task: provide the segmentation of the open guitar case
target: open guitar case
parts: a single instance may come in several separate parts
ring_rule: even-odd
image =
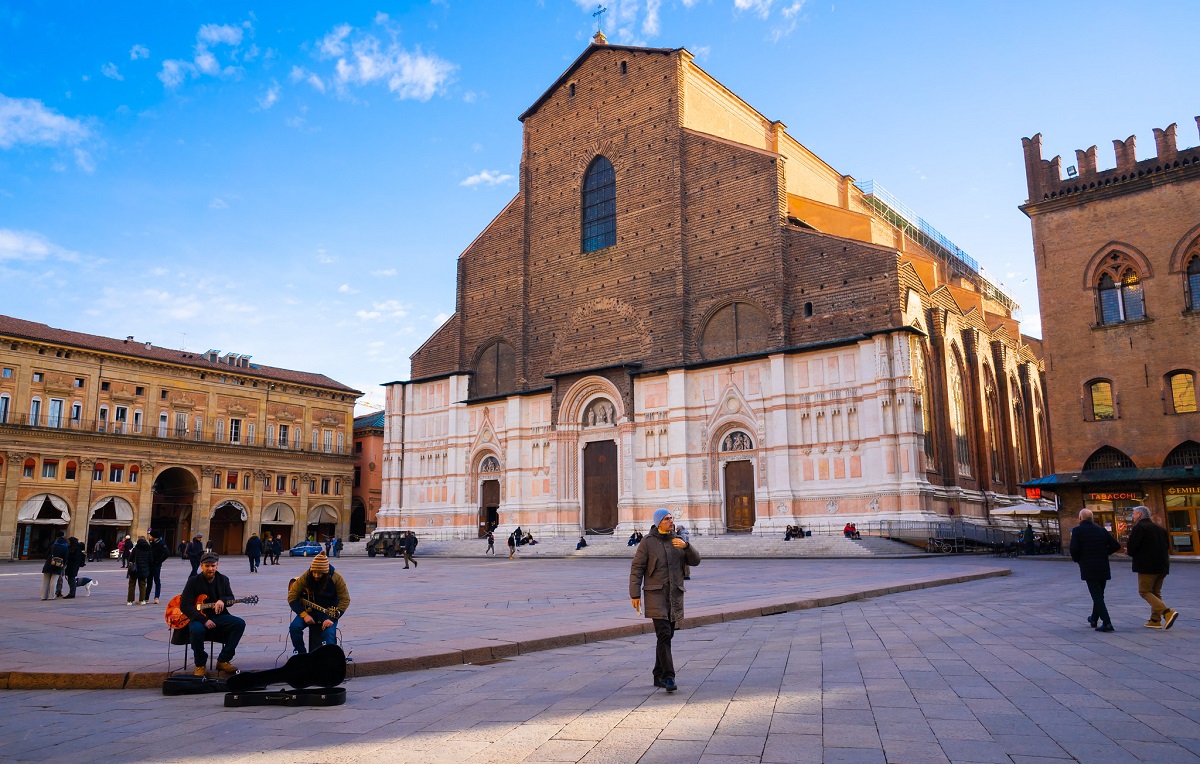
[[[341,647],[334,645],[323,645],[309,653],[292,656],[284,666],[266,671],[238,672],[224,682],[226,692],[224,703],[226,707],[261,706],[336,706],[346,703],[346,688],[337,686],[344,682],[346,674],[346,657]],[[271,684],[289,684],[293,689],[267,689]]]

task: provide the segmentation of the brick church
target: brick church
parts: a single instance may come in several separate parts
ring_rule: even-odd
[[[456,312],[413,354],[411,380],[388,384],[380,527],[412,528],[431,538],[466,538],[519,525],[545,537],[644,530],[655,507],[667,507],[694,531],[781,533],[785,526],[962,516],[984,520],[990,509],[1017,502],[1018,484],[1049,471],[1040,342],[1020,334],[1015,301],[983,276],[969,256],[877,186],[841,174],[699,67],[687,50],[610,45],[601,35],[524,113],[519,192],[458,258]]]

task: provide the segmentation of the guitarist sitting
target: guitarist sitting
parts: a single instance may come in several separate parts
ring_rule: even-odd
[[[331,567],[327,556],[322,552],[313,558],[309,571],[302,574],[291,583],[288,593],[288,604],[296,615],[289,628],[291,640],[297,654],[307,653],[303,638],[305,629],[319,624],[321,631],[321,644],[336,644],[336,631],[338,620],[350,606],[350,597],[343,577]]]
[[[205,667],[208,657],[203,643],[210,638],[223,639],[224,643],[218,656],[217,670],[233,674],[238,670],[231,662],[246,625],[244,620],[226,612],[226,607],[234,601],[229,578],[217,571],[219,558],[215,553],[207,552],[200,559],[200,574],[189,578],[181,595],[180,609],[190,620],[189,628],[190,642],[194,654],[195,676],[206,675]],[[202,595],[214,605],[210,613],[197,608],[197,600]]]

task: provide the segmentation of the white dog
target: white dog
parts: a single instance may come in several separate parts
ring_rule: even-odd
[[[82,589],[86,595],[90,597],[92,588],[98,585],[98,581],[87,577],[78,577],[76,580],[76,585],[77,589]]]

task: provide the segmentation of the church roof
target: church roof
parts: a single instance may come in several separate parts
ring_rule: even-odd
[[[523,122],[537,111],[545,101],[549,99],[554,91],[558,89],[584,62],[592,53],[599,49],[620,50],[642,53],[657,53],[665,55],[670,55],[682,50],[684,48],[654,48],[634,46],[615,45],[593,42],[550,86],[518,119]]]

